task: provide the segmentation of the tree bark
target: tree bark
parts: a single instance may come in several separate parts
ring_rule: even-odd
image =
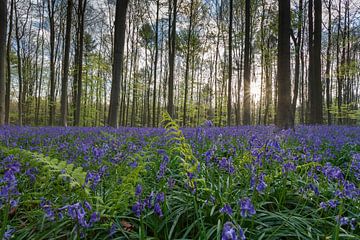
[[[286,129],[292,127],[291,114],[291,100],[290,59],[290,21],[291,23],[290,14],[290,0],[279,0],[279,17],[278,26],[279,30],[278,43],[278,57],[277,74],[278,78],[277,82],[278,86],[278,102],[276,118],[277,119],[276,124],[279,128]]]
[[[245,46],[244,67],[244,100],[243,105],[244,103],[243,112],[243,124],[248,126],[251,122],[251,114],[250,107],[251,109],[250,94],[250,83],[251,69],[250,50],[251,46],[250,39],[250,29],[251,7],[251,0],[246,0],[245,5]]]
[[[175,70],[176,42],[176,25],[177,19],[176,21],[177,15],[177,0],[172,0],[173,4],[172,9],[173,10],[172,17],[171,36],[170,40],[169,59],[169,70],[168,91],[168,103],[167,110],[170,116],[174,118],[174,95],[174,74]]]
[[[120,88],[122,72],[122,63],[124,50],[125,40],[126,20],[126,16],[127,8],[129,0],[117,0],[116,6],[115,27],[114,49],[114,53],[112,79],[112,83],[110,101],[108,122],[109,126],[116,127],[118,126],[118,114],[119,106]]]
[[[230,0],[230,6],[229,12],[230,10],[229,29],[229,53],[228,59],[229,57],[228,74],[228,90],[227,109],[227,125],[230,126],[231,124],[231,113],[232,108],[231,103],[232,99],[231,95],[232,89],[232,36],[233,28],[232,30],[233,24],[233,0]]]
[[[5,123],[5,105],[6,85],[5,62],[6,60],[6,47],[7,25],[7,0],[0,0],[0,26],[1,24],[0,33],[0,125],[4,125]]]
[[[71,33],[72,11],[73,4],[72,0],[68,0],[67,7],[67,19],[66,23],[65,44],[65,50],[63,64],[63,70],[61,94],[61,123],[59,123],[63,126],[67,126],[67,104],[68,106],[67,100],[68,96],[67,92],[68,86],[69,64],[70,46]]]

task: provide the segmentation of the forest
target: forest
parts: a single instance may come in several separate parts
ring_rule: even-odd
[[[142,1],[40,0],[3,0],[1,7],[1,57],[0,66],[1,124],[44,126],[142,126],[159,127],[161,113],[166,110],[183,126],[197,126],[209,119],[217,126],[272,124],[287,118],[289,124],[357,124],[359,117],[359,5],[357,1],[344,0],[314,1],[288,1],[282,6],[282,1],[260,0],[233,1],[217,0]]]
[[[267,239],[271,240],[360,239],[360,0],[0,0],[0,239],[7,240],[81,240],[121,240],[130,239],[173,240],[177,239],[224,240]]]

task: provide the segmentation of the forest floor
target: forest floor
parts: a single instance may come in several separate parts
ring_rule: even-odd
[[[155,128],[118,128],[6,127],[0,127],[0,235],[5,239],[227,239],[360,239],[360,127],[350,126],[297,126],[294,130],[275,132],[274,126],[212,127],[208,126],[180,129],[174,122],[169,122],[165,129]]]

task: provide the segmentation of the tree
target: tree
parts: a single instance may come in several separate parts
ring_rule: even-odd
[[[160,4],[160,0],[157,0],[156,6],[156,18],[155,37],[155,48],[154,67],[154,84],[153,103],[153,119],[152,126],[155,127],[157,126],[156,121],[157,117],[156,116],[156,105],[157,81],[157,68],[158,62],[159,44],[159,18]]]
[[[172,18],[171,31],[169,55],[169,70],[168,91],[168,101],[167,110],[170,116],[174,118],[174,102],[173,104],[174,96],[174,73],[175,69],[176,43],[176,28],[177,8],[177,0],[172,0],[172,11],[173,9]]]
[[[187,107],[188,103],[187,99],[188,95],[188,90],[189,74],[190,54],[191,36],[192,32],[193,18],[193,14],[194,0],[191,0],[190,7],[190,17],[188,30],[187,37],[187,45],[186,58],[185,77],[184,101],[183,112],[183,126],[186,126],[187,122]]]
[[[70,46],[71,32],[72,16],[72,12],[73,4],[72,0],[68,0],[67,5],[67,18],[66,23],[65,44],[65,50],[63,64],[63,69],[61,92],[61,123],[59,123],[63,126],[67,126],[67,104],[68,106],[67,100],[68,96],[67,91],[68,86],[69,64]]]
[[[113,67],[112,74],[112,81],[110,101],[108,121],[109,126],[116,127],[118,126],[118,112],[119,108],[120,88],[122,72],[122,63],[124,50],[125,40],[126,20],[126,16],[127,8],[129,0],[117,0],[116,7],[115,26],[114,49]]]
[[[5,104],[6,84],[5,68],[6,54],[6,45],[7,27],[6,29],[7,23],[7,0],[0,0],[0,25],[2,26],[0,29],[0,125],[6,124],[5,123]]]
[[[291,114],[291,96],[290,63],[290,21],[291,23],[290,14],[290,0],[279,0],[279,9],[278,32],[278,64],[277,62],[278,76],[278,97],[277,116],[276,125],[280,128],[286,129],[292,127]]]
[[[249,125],[251,120],[251,113],[250,109],[251,105],[250,98],[250,86],[251,66],[250,57],[251,53],[250,50],[251,46],[250,39],[250,30],[251,8],[251,0],[246,0],[245,5],[245,37],[244,70],[244,97],[243,106],[244,104],[243,111],[243,124],[245,125]]]
[[[321,1],[314,1],[314,5],[312,0],[309,1],[309,48],[309,58],[310,56],[309,65],[309,90],[310,118],[310,124],[322,124],[322,95],[321,72],[321,34],[322,26],[321,28],[322,20],[322,6]],[[312,6],[314,6],[314,13],[315,17],[314,22],[314,28],[312,29],[313,24],[310,24],[313,20],[312,11]]]
[[[326,68],[325,72],[326,82],[326,99],[327,115],[328,123],[330,126],[332,122],[331,119],[331,112],[330,108],[331,102],[330,85],[331,79],[330,73],[331,67],[331,57],[332,37],[332,21],[331,14],[332,0],[329,0],[328,5],[328,32],[327,30],[328,38],[328,43],[326,53]]]
[[[74,117],[74,125],[79,127],[80,123],[81,102],[82,96],[82,84],[83,62],[83,55],[84,43],[85,13],[88,0],[78,0],[77,13],[77,23],[76,42],[75,57],[74,86],[74,90],[75,94],[74,98],[75,102]]]
[[[55,60],[56,62],[55,53],[55,4],[55,0],[47,0],[48,14],[50,26],[50,85],[49,106],[49,124],[50,126],[54,125],[55,117],[56,104],[55,93]]]
[[[231,99],[232,83],[232,39],[233,15],[233,0],[230,0],[230,4],[229,9],[230,13],[229,26],[229,57],[228,55],[229,59],[228,73],[229,77],[228,84],[228,92],[227,111],[227,123],[229,127],[231,124],[231,103],[232,97]]]

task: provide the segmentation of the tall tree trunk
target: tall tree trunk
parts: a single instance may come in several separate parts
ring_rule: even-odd
[[[292,127],[291,114],[291,99],[290,58],[290,21],[291,23],[290,14],[290,0],[279,0],[279,17],[278,26],[279,30],[278,43],[278,63],[277,67],[278,85],[278,102],[276,118],[277,119],[276,124],[278,127],[286,129]]]
[[[310,124],[322,124],[322,95],[321,72],[321,32],[322,26],[321,28],[322,18],[322,6],[321,1],[314,1],[315,18],[314,25],[314,35],[312,48],[313,48],[310,63],[313,67],[312,72],[313,76],[309,78],[310,98]]]
[[[22,68],[22,62],[20,50],[21,46],[20,45],[20,41],[22,37],[20,34],[19,17],[16,3],[14,7],[15,11],[15,23],[16,41],[17,47],[16,52],[17,58],[18,64],[17,62],[18,78],[18,125],[22,127],[23,121],[23,87]]]
[[[184,97],[183,116],[183,126],[186,126],[187,124],[187,107],[188,103],[187,99],[188,95],[188,91],[189,73],[190,55],[191,39],[192,27],[193,19],[192,14],[193,16],[193,10],[194,0],[191,0],[190,7],[190,18],[188,30],[187,41],[186,63],[185,70],[185,82]]]
[[[330,74],[331,64],[331,57],[332,37],[332,25],[331,14],[332,0],[329,0],[328,11],[328,42],[326,54],[326,69],[325,73],[326,81],[326,97],[327,115],[328,125],[332,125],[330,106],[331,108],[331,101],[330,86],[331,78]]]
[[[6,58],[6,47],[7,25],[7,0],[0,0],[0,26],[1,24],[0,33],[0,125],[4,125],[5,123],[5,104],[6,84],[5,64]]]
[[[156,18],[155,37],[155,48],[154,67],[154,88],[153,97],[152,112],[153,116],[152,120],[152,126],[155,127],[157,126],[156,121],[157,117],[156,116],[156,103],[157,97],[156,99],[157,93],[157,68],[158,62],[159,42],[159,18],[160,4],[160,0],[157,0],[156,6]]]
[[[250,83],[251,69],[250,50],[251,46],[250,39],[250,29],[251,7],[251,0],[246,0],[245,5],[245,46],[244,67],[244,100],[243,105],[244,103],[243,112],[243,124],[248,126],[251,122],[251,114],[250,107],[251,109],[250,94]]]
[[[233,24],[233,0],[230,0],[230,4],[229,9],[230,13],[229,26],[229,53],[228,59],[229,57],[228,74],[228,90],[227,109],[227,125],[230,126],[231,124],[231,109],[232,111],[231,103],[232,99],[231,95],[232,89],[232,36],[233,28],[232,30]]]
[[[71,31],[72,13],[72,9],[73,5],[72,0],[68,0],[67,7],[67,20],[66,24],[65,45],[65,50],[63,64],[63,70],[61,94],[61,123],[59,123],[63,126],[67,126],[67,100],[68,96],[67,92],[68,86],[69,64],[70,47]]]
[[[177,0],[172,0],[173,4],[172,5],[173,11],[172,15],[171,34],[170,42],[169,57],[169,70],[168,91],[168,103],[167,110],[170,116],[174,118],[174,78],[175,66],[176,46],[176,37],[177,7]]]
[[[313,45],[314,41],[313,40],[314,31],[313,22],[313,0],[309,0],[308,5],[308,27],[309,31],[308,36],[308,58],[309,56],[308,65],[308,86],[307,115],[308,123],[311,123],[312,117],[311,104],[313,96],[314,93],[312,92],[313,88],[312,86],[314,75],[314,64]]]
[[[120,88],[122,72],[122,64],[124,49],[125,41],[126,19],[126,14],[129,0],[117,0],[116,6],[115,27],[114,49],[114,53],[112,79],[112,83],[110,100],[109,115],[108,124],[113,127],[118,127],[118,114],[119,106]]]
[[[7,79],[6,83],[5,102],[5,124],[9,124],[10,122],[10,98],[11,78],[11,61],[10,57],[11,49],[11,44],[13,25],[13,12],[14,4],[13,0],[11,0],[10,3],[9,29],[7,43],[7,50],[6,54],[7,64]]]
[[[341,108],[342,104],[342,86],[343,78],[341,69],[340,54],[340,43],[341,23],[341,10],[342,2],[343,1],[339,0],[338,11],[339,9],[338,22],[337,30],[336,47],[336,53],[337,65],[336,69],[337,73],[337,93],[338,121],[339,124],[342,124],[342,112]]]
[[[48,0],[47,3],[48,10],[48,14],[50,26],[50,85],[49,106],[49,125],[52,126],[54,125],[55,115],[56,100],[55,99],[55,60],[56,62],[55,55],[55,4],[55,0]]]
[[[294,88],[292,104],[292,117],[293,125],[295,124],[296,110],[298,97],[299,89],[300,69],[300,55],[302,43],[302,38],[301,40],[302,34],[302,28],[303,8],[303,0],[300,0],[299,3],[298,23],[297,30],[297,35],[296,40],[294,37],[295,51],[295,63],[294,84]]]

